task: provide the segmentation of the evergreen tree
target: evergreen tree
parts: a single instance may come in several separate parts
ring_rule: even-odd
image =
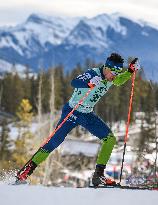
[[[4,76],[3,83],[3,87],[2,102],[2,106],[6,112],[9,112],[15,114],[16,111],[18,106],[24,95],[23,83],[18,74],[16,73],[14,74],[8,73]]]
[[[50,86],[51,88],[49,78],[50,77],[49,70],[47,72],[43,72],[39,74],[42,76],[39,76],[38,83],[38,87],[40,86],[39,84],[41,83],[41,98],[42,112],[46,113],[50,111],[49,108],[50,92]],[[39,92],[38,90],[38,94],[39,96]]]
[[[64,70],[62,66],[58,66],[60,67],[56,67],[55,70],[55,80],[54,78],[55,84],[55,108],[58,109],[56,110],[61,109],[62,105],[63,107],[64,99],[63,100],[64,92]]]
[[[13,155],[13,161],[15,162],[16,166],[20,167],[21,166],[30,158],[31,154],[33,154],[33,147],[34,149],[32,142],[34,137],[30,130],[30,123],[32,120],[33,113],[32,112],[32,107],[28,99],[23,99],[21,102],[19,107],[18,108],[17,115],[19,119],[19,121],[17,124],[17,126],[19,130],[19,135],[16,141],[15,142],[15,149]]]
[[[8,160],[11,152],[10,150],[11,144],[11,140],[9,136],[9,132],[10,130],[8,126],[7,120],[5,119],[4,118],[0,124],[1,125],[0,140],[0,160]]]
[[[3,119],[0,125],[1,126],[0,137],[0,169],[9,169],[9,164],[8,162],[11,158],[11,151],[12,141],[9,136],[9,132],[10,130],[8,126],[8,123],[6,119]]]
[[[24,98],[29,99],[30,101],[31,95],[31,84],[30,71],[28,66],[26,66],[24,73],[25,75],[23,79],[23,84],[24,94]]]
[[[72,81],[70,74],[68,73],[66,73],[64,77],[63,88],[63,103],[65,104],[70,98],[72,94],[73,90],[72,86],[71,85],[71,79]]]
[[[28,127],[28,124],[31,122],[33,114],[31,111],[32,111],[32,107],[28,99],[22,99],[22,100],[18,109],[17,113],[16,113],[18,117],[20,120],[21,123],[22,121],[22,126],[24,127]]]
[[[145,113],[144,117],[142,117],[141,134],[140,133],[139,146],[139,155],[148,153],[152,153],[153,149],[150,145],[150,143],[154,143],[155,139],[155,116],[156,118],[155,111],[155,99],[154,92],[151,92],[150,88],[148,87],[149,88],[148,92],[146,96],[146,100],[144,108],[145,108]]]
[[[2,108],[1,104],[2,100],[3,88],[2,80],[0,78],[0,111]]]
[[[34,76],[33,75],[30,79],[30,88],[31,86],[30,91],[30,97],[29,95],[30,103],[31,103],[33,112],[37,113],[37,103],[38,89],[38,78],[37,78]]]

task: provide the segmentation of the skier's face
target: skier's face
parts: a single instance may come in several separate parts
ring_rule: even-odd
[[[107,68],[103,70],[103,71],[105,78],[106,79],[111,82],[112,81],[115,79],[116,75],[116,74],[107,67],[105,67]]]

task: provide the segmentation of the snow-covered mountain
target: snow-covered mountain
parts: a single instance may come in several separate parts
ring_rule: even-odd
[[[18,62],[22,64],[30,64],[31,59],[39,56],[48,50],[49,50],[49,45],[56,45],[60,44],[63,40],[69,33],[76,24],[78,23],[79,19],[77,18],[72,19],[68,18],[62,18],[54,17],[50,18],[46,16],[32,14],[24,23],[15,27],[8,28],[4,29],[0,29],[0,44],[1,56],[0,58],[12,63],[14,63]],[[36,68],[36,66],[33,66],[34,63],[32,62],[32,67]]]
[[[31,67],[35,72],[41,67],[47,68],[59,64],[63,64],[66,70],[73,69],[77,63],[84,64],[86,59],[91,59],[97,63],[104,62],[106,57],[112,52],[118,52],[126,58],[130,56],[137,56],[141,59],[142,64],[150,78],[156,80],[156,76],[158,72],[157,63],[158,65],[158,27],[149,24],[141,21],[132,20],[117,14],[110,15],[104,14],[92,18],[80,17],[75,18],[65,17],[53,17],[35,14],[31,14],[25,22],[14,27],[2,28],[0,29],[0,68],[4,67],[1,63],[20,64],[24,66],[27,65]]]

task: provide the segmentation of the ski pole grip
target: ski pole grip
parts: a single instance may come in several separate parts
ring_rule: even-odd
[[[135,64],[138,59],[139,58],[134,58],[134,59],[131,63],[131,64]]]

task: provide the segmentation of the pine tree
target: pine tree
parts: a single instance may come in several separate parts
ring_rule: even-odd
[[[155,111],[155,99],[154,92],[151,92],[150,88],[148,86],[148,92],[146,94],[146,100],[144,108],[145,108],[145,114],[143,118],[142,119],[141,132],[139,142],[139,156],[142,155],[149,153],[152,153],[153,149],[152,147],[151,149],[150,143],[154,143],[155,137],[155,116],[156,118]]]
[[[54,73],[55,79],[54,77],[55,85],[55,107],[57,110],[61,109],[62,105],[63,107],[64,102],[63,98],[64,92],[64,71],[62,66],[58,66],[60,67],[56,67],[55,70],[55,75]]]
[[[26,66],[25,71],[24,70],[25,75],[22,81],[23,81],[23,86],[24,94],[24,98],[29,99],[30,101],[31,97],[31,84],[30,71],[28,66]]]
[[[10,160],[11,152],[12,141],[9,136],[9,132],[10,130],[8,126],[8,123],[6,119],[5,120],[4,118],[0,124],[1,128],[0,137],[0,160],[1,164],[0,168],[2,169],[3,168],[9,168],[8,160]]]
[[[1,104],[2,100],[3,89],[2,80],[0,80],[0,110],[2,108]]]
[[[28,99],[22,99],[21,103],[16,114],[17,114],[18,117],[22,123],[22,126],[29,126],[27,125],[31,122],[33,115],[32,111],[31,113],[32,107]]]
[[[32,107],[28,99],[23,99],[21,102],[19,107],[18,108],[17,115],[19,119],[19,122],[15,125],[18,127],[19,131],[19,135],[16,141],[15,142],[15,149],[13,155],[13,159],[16,164],[16,166],[20,167],[21,166],[30,158],[31,154],[33,154],[33,150],[34,148],[32,142],[34,137],[30,130],[30,124],[32,120],[33,113],[32,112]]]
[[[3,81],[3,85],[2,102],[2,106],[6,112],[9,112],[15,114],[15,113],[20,102],[24,96],[23,82],[22,81],[17,73],[13,74],[11,73],[7,73],[4,77]]]

